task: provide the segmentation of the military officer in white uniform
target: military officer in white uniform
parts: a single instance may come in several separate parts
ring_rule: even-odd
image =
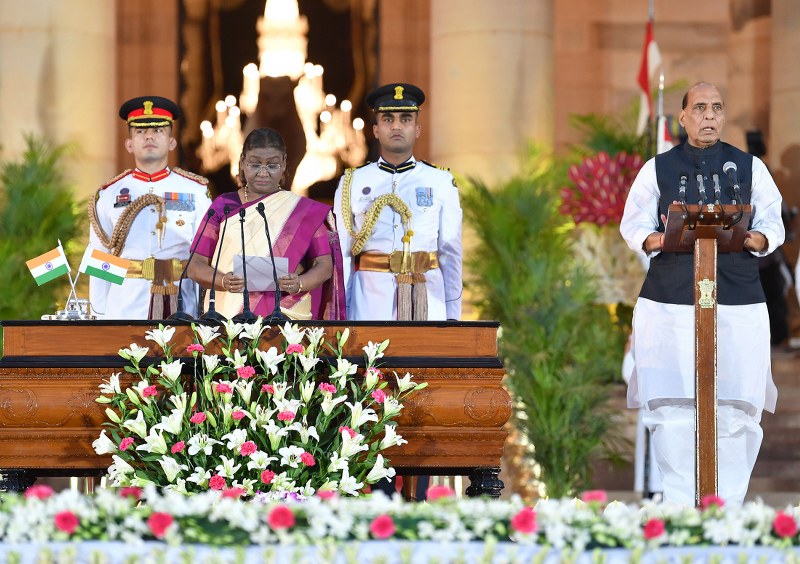
[[[131,261],[124,284],[117,285],[95,277],[90,278],[90,299],[93,312],[101,319],[164,319],[177,310],[178,281],[190,252],[190,245],[197,230],[201,227],[210,204],[206,179],[179,169],[167,167],[168,155],[177,145],[172,129],[173,120],[180,118],[180,110],[174,102],[158,96],[144,96],[127,101],[120,107],[119,116],[128,123],[129,137],[125,139],[125,149],[134,156],[136,168],[122,173],[100,188],[88,209],[91,222],[90,246]],[[197,316],[197,285],[187,278],[182,284],[183,310],[193,316]]]
[[[462,212],[454,179],[449,172],[414,158],[412,150],[421,130],[418,118],[419,108],[425,100],[424,92],[410,84],[395,83],[376,88],[366,99],[376,116],[373,132],[380,145],[381,154],[378,161],[345,172],[336,191],[334,206],[342,248],[348,318],[354,320],[455,320],[461,318],[462,270]]]

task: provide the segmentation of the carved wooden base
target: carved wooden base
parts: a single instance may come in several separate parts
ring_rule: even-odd
[[[477,468],[473,469],[470,475],[471,484],[466,490],[467,496],[472,497],[487,495],[493,498],[499,498],[501,492],[504,487],[504,483],[499,479],[500,467],[493,467],[491,468]]]

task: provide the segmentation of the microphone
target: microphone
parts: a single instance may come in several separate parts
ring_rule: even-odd
[[[719,180],[719,175],[715,172],[712,177],[714,183],[715,203],[721,206],[721,200],[720,202],[721,194],[721,190]]]
[[[275,287],[275,306],[273,311],[265,320],[268,325],[279,325],[288,321],[288,317],[281,311],[280,304],[280,293],[279,284],[276,267],[274,261],[274,257],[272,244],[263,202],[260,202],[256,207],[257,212],[261,215],[264,221],[266,234],[270,255],[272,261],[273,275]]]
[[[704,205],[706,198],[706,194],[705,187],[703,181],[703,175],[699,173],[696,176],[698,185],[699,197],[700,195],[699,205],[702,206]]]
[[[197,238],[197,242],[191,250],[189,257],[179,279],[178,289],[177,310],[167,318],[170,320],[185,321],[193,321],[194,317],[183,310],[184,306],[182,292],[182,283],[186,275],[189,266],[199,244],[200,240],[209,221],[215,214],[215,210],[211,208],[207,211],[207,215],[199,234]]]
[[[244,226],[246,211],[244,208],[240,208],[239,211],[242,248],[242,264],[244,284],[243,291],[243,311],[232,318],[235,323],[253,323],[257,318],[250,309],[249,298],[249,293],[247,283],[246,263],[245,240]]]
[[[686,186],[688,179],[687,175],[683,174],[680,176],[679,195],[679,199],[680,203],[685,205],[686,201]]]
[[[221,252],[221,247],[226,231],[228,215],[230,212],[230,207],[226,204],[223,209],[224,219],[222,231],[220,238],[217,245],[217,257],[215,263],[212,279],[209,297],[209,308],[199,319],[216,322],[221,324],[228,320],[224,316],[215,310],[215,282],[218,269]]]
[[[730,183],[733,189],[735,201],[741,205],[740,189],[737,174],[737,165],[731,161],[726,161],[723,166],[723,171],[728,177]]]

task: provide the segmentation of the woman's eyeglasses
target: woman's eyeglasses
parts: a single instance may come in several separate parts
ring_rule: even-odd
[[[282,167],[282,164],[273,163],[264,165],[260,164],[252,163],[246,163],[246,167],[248,171],[256,175],[262,172],[266,172],[271,175],[276,173],[280,171]]]

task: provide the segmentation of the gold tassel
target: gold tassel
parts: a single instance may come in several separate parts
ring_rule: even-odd
[[[151,292],[151,319],[159,320],[164,318],[163,301],[163,295],[156,292]]]
[[[413,276],[413,290],[412,294],[413,314],[413,320],[416,320],[420,321],[428,319],[428,312],[426,276],[422,273],[415,273]]]
[[[397,321],[408,321],[412,320],[412,275],[408,273],[396,275],[397,283]]]

